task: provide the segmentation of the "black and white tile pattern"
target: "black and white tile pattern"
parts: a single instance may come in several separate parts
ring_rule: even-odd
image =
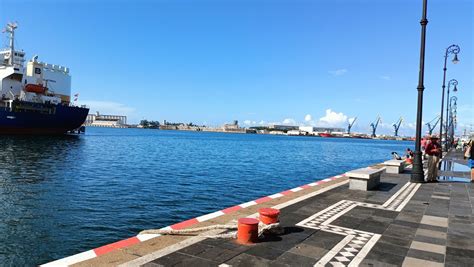
[[[418,189],[421,184],[407,183],[389,199],[383,205],[346,200],[342,200],[304,220],[296,225],[319,230],[345,236],[340,242],[315,264],[315,266],[357,266],[365,257],[381,236],[380,234],[357,230],[349,228],[332,225],[331,223],[354,208],[357,207],[363,207],[395,211],[401,211]]]

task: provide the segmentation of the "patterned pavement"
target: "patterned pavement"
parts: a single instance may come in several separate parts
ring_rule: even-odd
[[[207,239],[168,253],[164,253],[142,266],[283,266],[474,266],[474,184],[454,179],[433,183],[417,184],[409,183],[409,172],[402,174],[382,174],[380,187],[372,191],[361,191],[349,190],[347,183],[323,193],[292,204],[281,209],[281,224],[286,233],[276,236],[267,236],[255,245],[245,246],[237,244],[234,240],[220,239]],[[444,159],[463,165],[458,155],[453,153]],[[456,172],[461,173],[463,178],[466,174],[461,167]]]

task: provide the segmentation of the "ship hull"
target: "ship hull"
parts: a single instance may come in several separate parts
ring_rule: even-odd
[[[86,119],[89,109],[85,108],[68,106],[56,105],[53,110],[55,111],[50,114],[46,114],[37,112],[19,111],[21,112],[11,111],[4,109],[0,109],[0,134],[25,134],[56,135],[64,134],[81,127]]]
[[[320,133],[319,136],[324,137],[333,137],[333,135],[328,133]]]

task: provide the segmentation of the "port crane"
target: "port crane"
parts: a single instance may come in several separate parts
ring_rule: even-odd
[[[372,128],[372,133],[371,137],[376,137],[376,130],[378,126],[378,125],[381,121],[381,117],[379,116],[378,116],[375,122],[371,123],[370,125]]]
[[[440,117],[439,115],[434,118],[434,119],[427,123],[426,124],[428,128],[428,131],[429,135],[432,135],[432,133],[435,128],[439,122],[440,121]]]
[[[398,132],[400,127],[403,120],[403,119],[401,116],[400,118],[397,122],[393,124],[394,130],[394,136],[397,137],[398,137]]]
[[[348,125],[347,132],[349,134],[351,133],[351,129],[357,119],[357,117],[356,117],[351,121],[353,122],[348,121]]]

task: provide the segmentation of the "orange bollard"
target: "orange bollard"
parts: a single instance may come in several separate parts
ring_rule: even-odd
[[[278,209],[270,208],[263,208],[259,209],[259,218],[261,222],[267,225],[272,224],[278,223],[279,221],[279,216],[280,212]]]
[[[249,244],[256,243],[258,239],[258,226],[259,222],[257,219],[249,218],[242,218],[238,219],[238,226],[237,241],[242,244]]]

